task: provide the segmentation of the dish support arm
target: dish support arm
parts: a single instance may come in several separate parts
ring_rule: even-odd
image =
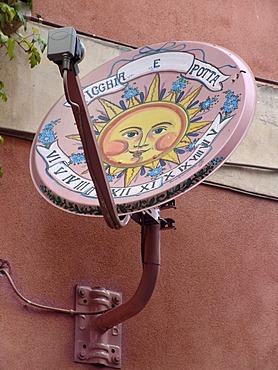
[[[131,220],[129,214],[120,218],[117,212],[117,207],[112,196],[110,188],[104,168],[100,152],[99,151],[95,134],[89,113],[82,90],[75,66],[68,62],[68,67],[64,67],[61,72],[63,78],[65,94],[67,101],[71,106],[73,114],[75,118],[78,131],[80,135],[89,172],[94,184],[98,198],[101,212],[105,220],[109,227],[117,229],[123,227]]]

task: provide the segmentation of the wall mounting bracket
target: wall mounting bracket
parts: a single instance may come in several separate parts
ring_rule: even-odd
[[[122,324],[115,325],[110,329],[103,333],[95,329],[95,322],[99,315],[89,315],[84,314],[75,316],[75,337],[74,360],[76,362],[88,364],[98,364],[113,368],[121,368],[121,348]],[[79,311],[98,312],[106,309],[109,310],[122,303],[122,294],[120,293],[111,291],[101,287],[92,288],[84,286],[77,286],[75,295],[76,303],[76,310]]]

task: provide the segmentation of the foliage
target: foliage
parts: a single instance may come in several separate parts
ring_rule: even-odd
[[[11,60],[15,58],[15,46],[18,45],[27,55],[31,69],[41,62],[41,53],[43,53],[46,47],[46,41],[40,34],[39,30],[32,26],[32,30],[28,35],[28,22],[22,10],[25,4],[29,10],[32,10],[33,4],[32,0],[7,0],[0,2],[0,48],[2,47],[6,48],[6,54],[9,58]],[[4,82],[0,80],[0,99],[7,102],[7,96],[4,90]],[[23,34],[18,30],[22,25],[24,28],[25,34]]]

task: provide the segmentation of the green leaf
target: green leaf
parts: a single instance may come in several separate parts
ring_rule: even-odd
[[[7,100],[7,96],[5,92],[3,91],[4,85],[3,81],[0,81],[0,99],[2,99],[5,103]]]
[[[23,34],[19,31],[16,32],[18,33],[16,33],[21,40],[25,38],[24,37]]]
[[[8,41],[9,37],[7,36],[0,30],[0,43],[6,43]]]
[[[13,59],[15,58],[14,48],[15,46],[15,39],[13,37],[9,37],[7,44],[7,51],[11,61]]]
[[[32,28],[33,34],[38,35],[40,32],[37,28],[33,27]]]
[[[19,22],[23,23],[25,31],[29,23],[28,20],[21,11],[21,6],[25,3],[32,11],[33,4],[33,0],[0,0],[0,47],[4,45],[5,47],[5,52],[9,57],[10,60],[16,57],[16,43],[28,54],[29,65],[32,69],[41,62],[41,53],[43,53],[47,45],[46,41],[40,34],[40,32],[37,28],[29,26],[32,30],[32,34],[28,36],[22,35],[19,30],[15,30]],[[7,96],[4,90],[4,83],[0,80],[0,100],[7,102]],[[1,29],[8,29],[7,34],[5,34]],[[8,36],[12,32],[12,36]]]
[[[26,38],[22,38],[24,39],[22,40],[24,45],[29,49],[25,50],[29,53],[30,53],[33,47],[33,46],[32,42],[29,42]]]
[[[26,21],[24,14],[19,10],[18,12],[17,10],[17,16],[21,22],[23,22],[25,25]]]
[[[0,8],[2,11],[4,15],[6,21],[10,23],[12,22],[16,15],[16,12],[14,8],[9,6],[8,4],[1,2],[0,3]]]
[[[4,139],[1,135],[0,137],[0,143],[3,144],[4,143]]]
[[[7,101],[7,97],[6,93],[1,90],[0,91],[0,99],[2,99],[5,103]]]
[[[47,45],[47,41],[40,35],[37,40],[38,43],[40,48],[41,53],[43,53]]]
[[[29,59],[29,62],[31,66],[31,68],[33,68],[38,64],[40,63],[41,59],[41,58],[40,54],[36,48],[32,48]]]
[[[4,16],[1,12],[0,15],[0,25],[3,26],[4,24],[5,17]]]

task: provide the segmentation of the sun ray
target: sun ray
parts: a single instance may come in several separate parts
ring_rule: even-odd
[[[158,167],[157,166],[159,162],[159,160],[156,160],[146,165],[146,167],[153,169]]]
[[[129,108],[131,108],[132,107],[140,104],[138,100],[137,101],[136,97],[132,97],[131,99],[130,97],[129,104]]]
[[[178,103],[182,105],[183,105],[184,109],[186,109],[196,98],[199,94],[202,88],[202,86],[199,87],[192,92],[192,93],[188,95],[183,99]]]
[[[179,164],[180,163],[179,158],[177,154],[174,150],[171,150],[170,152],[164,155],[163,155],[162,159],[168,161],[172,162],[176,164]]]
[[[196,108],[188,109],[188,113],[190,121],[193,117],[194,117],[200,112],[201,108],[200,107]]]
[[[105,126],[106,122],[94,122],[93,125],[96,130],[96,131],[100,133]]]
[[[79,134],[70,134],[72,135],[68,135],[65,137],[72,140],[81,141],[81,138]]]
[[[123,112],[123,109],[109,101],[106,100],[102,98],[98,98],[99,102],[101,103],[107,114],[110,120],[122,112]]]
[[[164,99],[163,97],[163,101],[167,101],[174,102],[176,101],[177,93],[175,92],[170,92]]]
[[[159,74],[156,74],[150,86],[148,93],[146,97],[145,102],[158,101],[159,99],[160,83],[160,79]]]
[[[110,168],[110,174],[112,175],[116,175],[123,171],[124,169],[120,167],[116,167],[111,165]]]
[[[103,98],[98,99],[104,110],[107,117],[100,121],[92,121],[94,130],[98,132],[97,139],[102,150],[104,165],[106,173],[112,176],[113,181],[119,178],[123,179],[126,188],[146,174],[144,167],[153,170],[160,167],[165,167],[180,163],[187,154],[182,148],[188,147],[194,140],[190,134],[210,125],[212,121],[190,121],[201,112],[201,108],[197,100],[202,87],[198,87],[178,102],[177,98],[181,92],[171,89],[164,95],[166,88],[160,91],[160,73],[155,73],[146,93],[141,92],[139,97],[137,87],[133,96],[126,98],[126,102],[121,101],[117,104]],[[154,132],[160,140],[163,136],[158,136],[168,128],[161,145],[170,140],[171,135],[179,135],[179,141],[173,143],[161,150],[156,148]],[[153,136],[145,136],[144,147],[136,141],[135,137],[141,135],[144,130],[151,132]],[[68,139],[80,141],[79,134],[67,135]],[[158,127],[159,123],[168,123],[167,118],[171,124]],[[153,109],[144,110],[144,103],[148,107]],[[150,127],[155,128],[157,132],[150,131]],[[168,113],[170,111],[175,111],[176,115]],[[112,155],[106,154],[111,150]],[[86,170],[83,174],[89,172]]]
[[[205,121],[201,122],[197,122],[191,123],[189,128],[186,134],[189,134],[193,132],[197,131],[202,128],[212,123],[210,122],[212,121]]]
[[[184,136],[182,140],[174,147],[177,148],[183,147],[189,145],[192,141],[189,137],[185,136]]]
[[[125,182],[125,186],[129,186],[130,184],[134,179],[137,175],[141,169],[141,166],[139,166],[137,167],[128,168],[126,169]]]

